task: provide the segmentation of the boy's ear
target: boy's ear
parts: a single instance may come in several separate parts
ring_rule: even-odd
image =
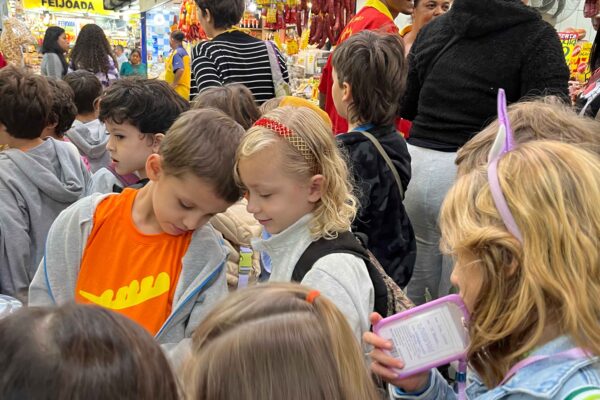
[[[353,100],[352,93],[352,89],[351,85],[347,82],[343,82],[342,87],[342,101],[346,102],[347,103],[351,103]]]
[[[309,186],[308,191],[309,189],[308,196],[308,201],[312,203],[316,203],[322,198],[323,190],[325,182],[325,178],[322,174],[317,174],[310,178]]]
[[[150,155],[147,159],[145,169],[146,169],[146,173],[148,177],[151,181],[157,181],[163,172],[162,169],[162,160],[159,154],[154,153]]]
[[[153,153],[158,153],[160,146],[161,143],[164,138],[165,135],[162,133],[158,133],[153,135],[153,139],[152,148]]]

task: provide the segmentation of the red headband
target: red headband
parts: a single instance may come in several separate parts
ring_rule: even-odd
[[[315,156],[312,152],[304,139],[296,134],[289,128],[280,122],[267,118],[261,118],[253,125],[266,128],[276,133],[279,137],[283,138],[295,148],[312,167],[313,172],[316,174],[319,170]]]
[[[290,137],[295,135],[292,130],[281,123],[277,121],[267,118],[262,118],[254,123],[254,126],[264,127],[271,130],[275,132],[280,136],[285,137]]]

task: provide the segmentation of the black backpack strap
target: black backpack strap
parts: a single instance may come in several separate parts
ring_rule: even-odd
[[[352,232],[344,232],[339,234],[337,238],[328,240],[323,238],[313,242],[309,246],[304,252],[298,261],[292,274],[292,281],[297,282],[301,282],[304,277],[310,270],[316,261],[325,256],[330,254],[339,253],[351,254],[364,260],[371,281],[374,289],[374,310],[384,316],[388,316],[388,292],[387,287],[383,278],[371,261],[369,252]]]
[[[338,233],[338,237],[334,239],[328,239],[322,238],[311,243],[301,256],[296,265],[292,274],[292,281],[297,282],[301,282],[304,277],[310,270],[316,261],[327,255],[335,253],[346,253],[354,255],[363,259],[367,262],[369,258],[368,254],[364,248],[356,239],[353,233],[349,232]]]

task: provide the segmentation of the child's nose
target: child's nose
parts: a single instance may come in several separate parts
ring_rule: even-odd
[[[114,150],[113,143],[113,139],[112,135],[110,135],[108,140],[106,144],[106,148],[109,152],[113,152]]]
[[[257,214],[260,210],[257,201],[256,201],[252,199],[256,197],[255,196],[251,196],[248,194],[246,195],[247,201],[247,211],[252,214]]]

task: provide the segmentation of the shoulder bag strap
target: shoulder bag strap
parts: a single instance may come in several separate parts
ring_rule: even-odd
[[[370,132],[366,131],[358,131],[360,132],[371,141],[385,161],[392,173],[396,182],[399,192],[401,201],[403,201],[405,195],[401,180],[397,171],[392,161],[382,146],[379,142]]]
[[[322,238],[311,243],[299,258],[294,268],[292,275],[292,282],[301,282],[305,275],[309,272],[316,261],[327,255],[337,253],[342,253],[351,254],[361,258],[367,262],[368,258],[368,253],[356,238],[351,231],[339,233],[337,238],[333,239],[328,239]]]
[[[270,41],[265,41],[267,49],[273,81],[277,84],[283,80],[283,76],[277,59],[277,55],[274,49],[274,44]]]

